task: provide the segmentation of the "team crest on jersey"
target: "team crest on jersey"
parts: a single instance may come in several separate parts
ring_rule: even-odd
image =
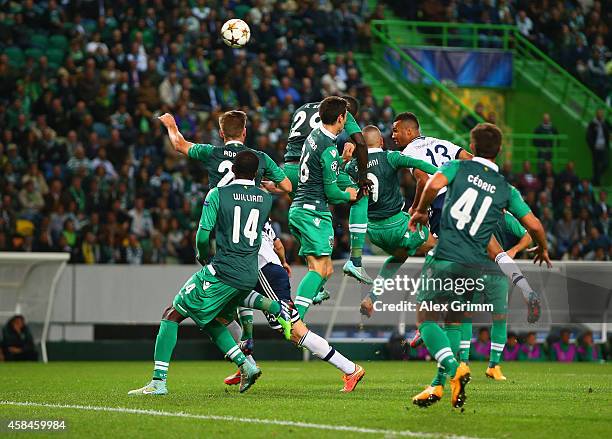
[[[335,161],[333,162],[332,162],[331,166],[331,170],[335,172],[337,172],[338,167],[338,163]]]
[[[319,218],[314,218],[313,221],[316,227],[319,227],[320,225],[321,219]]]

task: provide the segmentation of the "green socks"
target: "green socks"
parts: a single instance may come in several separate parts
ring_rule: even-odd
[[[461,340],[460,344],[459,357],[461,362],[469,362],[470,349],[472,336],[472,318],[463,318],[461,325]]]
[[[424,342],[429,352],[433,355],[435,359],[449,376],[454,377],[456,370],[459,365],[455,358],[451,349],[451,344],[448,337],[436,322],[430,321],[425,321],[420,325],[419,329]]]
[[[362,253],[367,230],[368,214],[368,197],[363,197],[351,206],[349,216],[349,228],[351,244],[350,259],[356,267],[361,267],[362,263]]]
[[[459,325],[446,324],[444,330],[449,340],[451,350],[456,358],[457,357],[461,340],[461,330]],[[444,386],[446,381],[445,369],[441,367],[438,367],[438,371],[436,376],[433,380],[431,384],[433,386],[439,385]]]
[[[204,331],[208,334],[211,339],[222,352],[239,367],[246,361],[246,357],[242,352],[234,340],[229,331],[224,325],[215,320],[213,320],[204,327]]]
[[[154,367],[153,378],[163,380],[167,379],[167,373],[172,353],[177,341],[178,323],[163,319],[160,323],[158,334],[156,340],[154,356]]]
[[[507,338],[507,324],[506,319],[496,320],[494,318],[491,331],[491,343],[490,358],[489,367],[495,367],[500,361],[501,357]]]
[[[301,319],[303,320],[306,313],[309,307],[312,303],[312,300],[327,281],[318,272],[310,270],[307,273],[299,284],[294,302]]]
[[[239,307],[239,315],[240,321],[242,328],[242,335],[241,340],[253,339],[253,310],[249,308]]]
[[[265,311],[276,316],[280,313],[281,309],[280,302],[272,300],[254,291],[253,291],[247,295],[242,304],[242,306],[249,308]],[[251,315],[251,322],[252,320],[252,313]]]

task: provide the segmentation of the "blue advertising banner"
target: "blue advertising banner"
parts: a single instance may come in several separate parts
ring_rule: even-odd
[[[496,50],[474,50],[438,48],[430,48],[424,49],[410,48],[405,51],[429,73],[440,81],[451,81],[461,87],[512,87],[513,61],[511,52]],[[410,82],[428,82],[415,69],[399,57],[393,49],[388,48],[385,55],[386,59],[395,69],[399,69]]]

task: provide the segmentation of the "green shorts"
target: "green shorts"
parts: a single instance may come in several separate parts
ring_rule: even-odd
[[[456,302],[462,304],[468,301],[472,302],[474,292],[478,289],[483,287],[483,270],[479,267],[474,267],[464,264],[452,261],[437,259],[434,257],[428,256],[425,261],[421,274],[419,289],[417,295],[417,302],[446,303]]]
[[[248,290],[239,290],[224,283],[212,275],[208,267],[204,267],[190,277],[173,300],[173,306],[182,316],[191,318],[199,327],[203,327],[216,318],[220,317],[230,321],[235,317],[236,308],[248,295],[252,291]]]
[[[499,275],[488,273],[483,275],[485,286],[484,290],[475,292],[472,299],[472,302],[478,304],[491,304],[493,309],[492,314],[507,314],[508,300],[509,282],[507,277],[500,272]]]
[[[302,207],[291,207],[289,211],[289,229],[293,236],[299,241],[300,245],[299,256],[305,256],[309,255],[318,256],[331,256],[334,242],[334,233],[331,212],[322,212],[311,209],[306,209]]]
[[[285,163],[283,167],[286,176],[290,181],[292,185],[292,190],[289,194],[290,198],[293,199],[298,186],[299,178],[299,161],[294,163]]]
[[[426,242],[429,236],[429,231],[425,226],[415,232],[411,232],[408,228],[408,223],[410,219],[410,215],[406,212],[402,211],[384,220],[372,220],[368,222],[367,234],[373,244],[379,247],[387,253],[392,255],[398,248],[403,248],[407,250],[409,256],[414,255],[417,249]]]

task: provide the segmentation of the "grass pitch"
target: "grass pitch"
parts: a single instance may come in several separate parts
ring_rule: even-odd
[[[127,390],[143,386],[151,377],[152,362],[85,362],[37,364],[0,363],[0,418],[5,425],[8,419],[64,419],[68,428],[62,433],[36,433],[37,437],[52,436],[69,437],[225,437],[265,438],[390,437],[396,436],[429,437],[462,436],[472,438],[513,437],[612,437],[612,366],[607,364],[506,363],[502,367],[509,381],[501,383],[485,379],[485,363],[471,363],[473,380],[468,387],[468,399],[463,412],[450,408],[448,389],[442,401],[425,410],[411,405],[411,397],[428,384],[435,370],[435,363],[411,362],[365,362],[366,377],[352,394],[342,394],[340,373],[322,361],[306,362],[261,362],[263,375],[252,389],[241,395],[236,386],[229,388],[222,383],[223,378],[235,370],[228,362],[173,362],[169,371],[169,395],[162,397],[127,397]],[[36,405],[14,405],[28,401]],[[11,436],[25,437],[21,432]]]

